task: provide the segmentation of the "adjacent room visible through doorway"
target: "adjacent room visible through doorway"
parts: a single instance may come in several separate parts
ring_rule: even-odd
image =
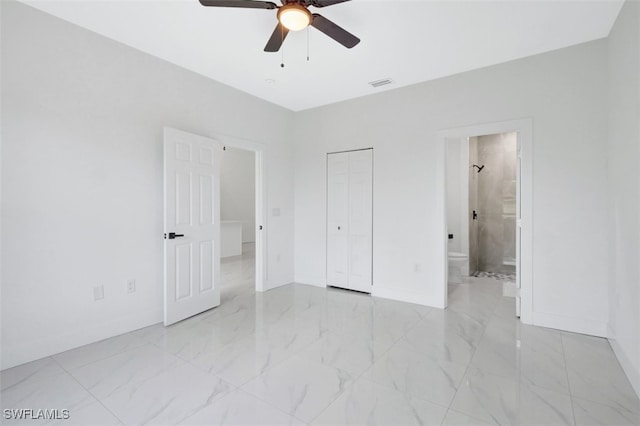
[[[256,152],[226,146],[223,151],[220,174],[221,262],[221,298],[222,302],[232,299],[241,294],[254,293],[256,288]]]
[[[505,311],[522,318],[524,323],[531,323],[532,266],[531,243],[531,210],[532,206],[531,179],[531,120],[517,120],[505,122],[465,127],[438,132],[442,149],[443,231],[444,256],[443,261],[443,306],[447,306],[450,297],[464,297],[471,303],[481,302],[481,298],[501,300]]]
[[[516,217],[519,211],[518,148],[516,132],[503,133],[451,139],[447,140],[446,152],[448,264],[448,298],[464,298],[488,308],[503,304],[502,309],[513,316],[519,316],[517,293],[517,246],[518,242]]]

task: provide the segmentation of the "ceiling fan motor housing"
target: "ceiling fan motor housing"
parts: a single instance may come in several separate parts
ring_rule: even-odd
[[[308,27],[312,20],[313,19],[311,14],[306,7],[296,2],[292,2],[286,4],[278,9],[277,16],[279,22],[288,29],[292,31],[298,31]]]

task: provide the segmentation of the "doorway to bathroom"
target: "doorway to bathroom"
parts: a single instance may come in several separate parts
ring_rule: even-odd
[[[532,269],[531,244],[531,120],[514,121],[466,127],[439,132],[438,137],[442,150],[444,222],[444,277],[443,288],[444,306],[448,306],[448,297],[456,297],[454,291],[468,289],[475,285],[474,294],[482,286],[488,290],[499,292],[514,314],[527,323],[531,322]]]

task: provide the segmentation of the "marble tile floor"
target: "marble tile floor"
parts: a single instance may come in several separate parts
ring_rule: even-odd
[[[236,258],[223,262],[225,281],[222,306],[167,328],[159,324],[3,371],[0,376],[2,409],[69,409],[70,419],[55,422],[2,419],[2,424],[129,425],[139,424],[182,425],[492,425],[640,425],[640,403],[605,339],[522,325],[514,316],[513,298],[501,297],[501,283],[491,278],[469,278],[449,289],[449,309],[444,311],[345,291],[292,284],[257,295],[252,289],[251,262]]]

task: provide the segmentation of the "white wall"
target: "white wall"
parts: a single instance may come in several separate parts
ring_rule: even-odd
[[[281,216],[267,219],[267,289],[293,281],[293,177],[291,135],[292,113],[243,93],[15,2],[2,1],[2,263],[2,369],[161,321],[162,300],[162,128],[168,126],[226,141],[230,137],[264,144],[267,175],[267,211],[279,207]],[[93,302],[93,286],[104,285],[105,300]],[[128,295],[125,286],[129,277],[137,280],[137,292]],[[255,118],[248,127],[247,116]]]
[[[608,39],[609,88],[608,185],[610,212],[610,223],[609,230],[611,237],[610,255],[611,265],[609,278],[610,332],[612,346],[636,391],[640,395],[640,219],[640,29],[640,3],[628,0],[623,7]]]
[[[255,152],[227,147],[222,156],[220,174],[221,220],[242,220],[242,243],[255,242]]]
[[[443,184],[436,176],[444,159],[435,145],[437,130],[528,117],[533,119],[533,278],[533,320],[537,324],[600,335],[605,335],[608,316],[607,295],[606,120],[606,41],[601,40],[375,95],[298,113],[295,122],[295,281],[325,286],[326,187],[325,164],[327,152],[374,146],[374,294],[436,306],[438,290],[443,284],[434,278],[442,266],[441,223],[434,219],[446,209],[436,195]]]

